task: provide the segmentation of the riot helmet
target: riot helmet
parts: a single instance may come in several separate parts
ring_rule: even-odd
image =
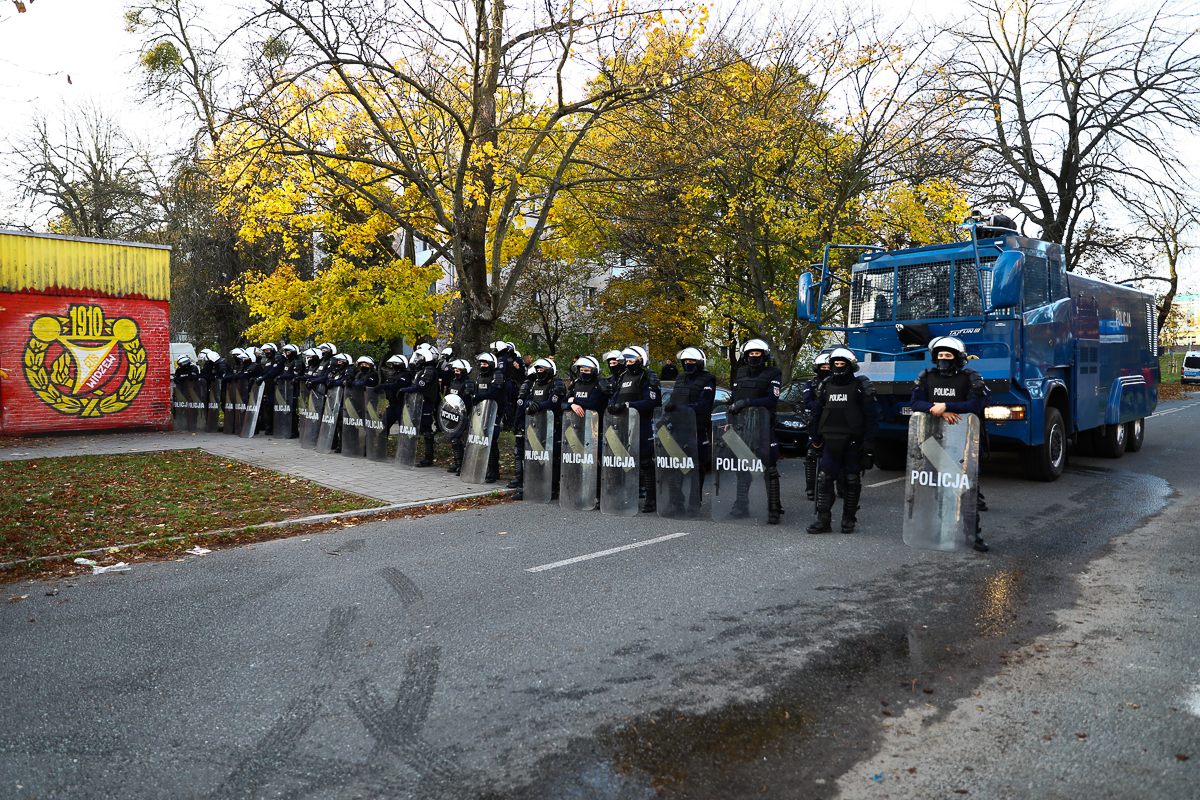
[[[259,349],[260,356],[261,355],[269,357],[275,357],[278,353],[278,347],[273,343],[269,342],[262,345]]]
[[[464,378],[468,376],[471,370],[471,366],[469,362],[464,359],[456,359],[451,361],[449,365],[456,378]]]
[[[676,358],[683,366],[683,370],[685,374],[690,375],[700,371],[706,368],[706,357],[701,349],[694,347],[687,347],[677,353]]]
[[[575,360],[572,365],[571,371],[576,378],[594,378],[599,375],[600,367],[599,362],[594,358],[590,356],[584,356]]]
[[[620,373],[623,369],[622,354],[620,350],[611,350],[604,353],[603,360],[610,370],[610,375],[614,377]]]
[[[192,361],[190,357],[186,355],[181,355],[176,361],[176,367],[179,368],[187,367],[192,365]]]
[[[931,341],[929,349],[939,372],[944,375],[951,375],[965,365],[967,358],[966,348],[963,342],[955,337],[946,336],[936,338]],[[942,357],[947,353],[951,354],[949,358]]]
[[[531,367],[536,377],[537,382],[543,384],[547,383],[554,378],[556,371],[556,367],[553,361],[548,358],[540,358],[533,362]]]
[[[498,364],[498,360],[494,354],[485,352],[478,355],[476,359],[481,376],[490,376],[494,371]]]
[[[814,359],[813,366],[813,371],[815,376],[822,379],[829,376],[831,370],[829,353],[823,351]]]
[[[838,347],[829,353],[830,367],[831,375],[835,377],[843,377],[850,376],[858,371],[858,360],[856,356],[850,349],[843,347]]]
[[[334,356],[338,352],[336,347],[331,343],[326,342],[317,346],[316,349],[322,358]]]
[[[647,360],[647,354],[644,348],[636,345],[632,345],[624,349],[621,353],[621,358],[624,360],[625,370],[635,375],[639,374],[645,368]]]
[[[198,361],[202,362],[215,363],[221,359],[218,353],[210,349],[202,349],[198,355]]]
[[[317,349],[313,348],[308,348],[303,353],[304,358],[309,366],[314,366],[320,361],[321,355]]]
[[[358,358],[355,363],[360,372],[366,373],[372,371],[375,367],[375,361],[372,357],[364,355]]]
[[[248,358],[246,351],[242,348],[235,348],[230,351],[230,357],[236,362],[240,362]]]
[[[763,339],[751,339],[741,346],[740,352],[746,364],[751,367],[755,368],[763,366],[770,355],[770,347]],[[758,356],[753,354],[758,352]]]
[[[298,347],[293,344],[286,344],[282,349],[283,354],[286,359],[291,360],[298,356],[300,352]]]
[[[332,361],[332,366],[340,370],[345,370],[350,366],[351,360],[349,355],[342,353],[338,353],[333,356]]]

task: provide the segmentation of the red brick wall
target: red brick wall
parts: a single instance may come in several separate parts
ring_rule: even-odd
[[[168,302],[80,296],[0,292],[0,366],[10,377],[0,380],[0,434],[17,435],[46,432],[155,427],[170,428],[171,404]]]

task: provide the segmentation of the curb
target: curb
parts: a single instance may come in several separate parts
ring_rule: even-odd
[[[342,518],[381,516],[390,512],[419,507],[443,505],[460,500],[499,494],[511,495],[519,491],[502,488],[483,492],[443,497],[430,500],[374,507],[356,510],[311,516],[201,532],[194,534],[150,539],[139,542],[56,555],[41,556],[10,562],[0,563],[0,571],[28,564],[69,559],[84,555],[101,555],[111,553],[114,549],[121,551],[137,548],[145,545],[175,542],[191,539],[200,539],[228,533],[260,529],[279,528],[330,521]]]

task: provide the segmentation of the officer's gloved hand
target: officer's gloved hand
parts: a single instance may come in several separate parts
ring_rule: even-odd
[[[664,406],[664,412],[669,413],[676,411],[679,407],[674,403],[669,403]]]
[[[265,379],[263,376],[259,376],[254,379],[255,386],[256,385],[260,385],[264,383]]]
[[[861,451],[860,465],[864,471],[874,468],[874,454],[875,450],[874,441],[865,441],[862,446]]]
[[[608,406],[608,412],[611,414],[620,414],[625,412],[628,404],[621,402],[613,403]]]
[[[728,409],[733,413],[739,413],[748,406],[748,402],[745,399],[735,401]]]

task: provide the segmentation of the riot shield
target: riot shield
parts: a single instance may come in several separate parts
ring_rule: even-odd
[[[387,452],[388,432],[384,428],[388,405],[386,390],[371,387],[366,390],[364,404],[364,424],[365,454],[367,459],[374,462],[383,462],[387,460]]]
[[[712,506],[712,517],[714,521],[748,525],[766,524],[768,514],[766,470],[770,452],[770,412],[765,408],[751,407],[735,414],[729,414],[723,423],[714,422],[713,435],[715,485]]]
[[[290,377],[280,377],[276,379],[273,394],[273,425],[272,438],[287,439],[293,438],[293,432],[296,414],[295,391],[295,383]]]
[[[317,441],[320,430],[320,419],[325,403],[325,387],[321,386],[311,387],[306,387],[307,395],[303,410],[304,430],[301,436],[300,443],[302,449],[316,449]]]
[[[560,477],[560,507],[571,510],[584,511],[595,509],[598,502],[597,492],[598,488],[599,463],[598,444],[600,440],[599,429],[600,413],[586,409],[582,418],[571,411],[564,412]]]
[[[494,400],[486,400],[476,404],[473,408],[465,441],[464,461],[460,473],[461,481],[470,484],[482,484],[485,480],[495,424],[498,411],[498,403]]]
[[[600,502],[600,511],[605,514],[619,516],[633,516],[639,512],[640,432],[640,418],[636,409],[629,408],[622,414],[610,414],[605,417],[602,447],[602,488]]]
[[[971,551],[974,545],[977,508],[980,430],[979,418],[974,415],[963,415],[959,423],[952,425],[931,414],[914,412],[909,422],[903,533],[904,542],[911,547],[945,551]]]
[[[327,454],[331,453],[338,430],[344,387],[338,386],[327,389],[324,406],[319,419],[319,431],[315,448],[318,453]]]
[[[361,387],[347,387],[344,392],[342,420],[342,455],[360,458],[365,455],[364,421],[365,393],[365,388]]]
[[[246,409],[243,426],[241,433],[241,438],[251,438],[255,435],[265,393],[265,383],[258,383],[252,381],[248,382],[248,391],[246,397]]]
[[[177,431],[187,431],[187,393],[178,379],[172,379],[172,430]]]
[[[195,432],[202,429],[203,403],[203,394],[200,386],[201,380],[193,379],[187,382],[185,391],[186,399],[186,431]]]
[[[528,502],[537,503],[550,503],[554,489],[553,475],[555,462],[554,455],[555,413],[551,409],[537,413],[527,413],[525,421],[525,434],[523,499]]]
[[[218,378],[213,378],[208,384],[206,429],[208,433],[217,433],[221,430],[220,426],[222,402],[224,396],[223,381]]]
[[[669,413],[660,407],[654,413],[655,472],[657,487],[658,516],[676,519],[694,519],[699,517],[702,500],[701,477],[702,470],[695,413],[692,409],[678,409]]]
[[[436,416],[437,421],[442,434],[437,437],[437,441],[444,443],[457,438],[465,433],[469,420],[470,415],[465,402],[460,395],[448,394],[443,399]]]
[[[399,424],[399,432],[394,462],[395,467],[407,470],[415,469],[423,404],[423,399],[420,393],[415,391],[404,394]]]
[[[237,435],[238,415],[236,411],[237,399],[237,386],[238,380],[234,378],[226,378],[222,382],[224,392],[223,397],[223,407],[222,430],[225,435]]]

